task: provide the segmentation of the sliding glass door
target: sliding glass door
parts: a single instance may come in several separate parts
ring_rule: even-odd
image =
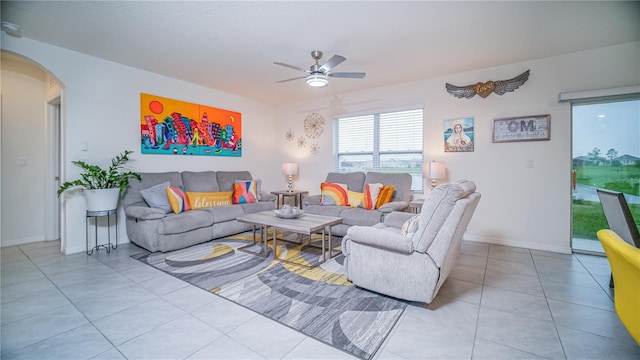
[[[573,131],[573,177],[574,181],[572,213],[573,249],[577,251],[596,252],[604,252],[596,236],[596,231],[608,227],[596,191],[597,187],[624,193],[636,223],[640,223],[640,100],[627,100],[629,101],[606,102],[572,105]]]

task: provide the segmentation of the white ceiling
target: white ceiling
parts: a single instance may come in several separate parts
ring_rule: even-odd
[[[1,2],[1,19],[20,25],[22,36],[193,83],[273,104],[283,104],[311,98],[338,94],[375,87],[514,63],[640,40],[640,2],[607,1],[603,2],[570,1],[566,2],[402,1],[288,1],[284,2],[262,1],[72,1],[64,2],[6,1]],[[305,74],[275,64],[275,60],[307,69],[313,62],[310,53],[313,49],[324,51],[324,61],[336,53],[348,59],[333,70],[340,72],[363,71],[368,74],[363,80],[331,78],[329,87],[321,89],[307,87],[303,79],[279,84],[275,81]],[[471,83],[488,79],[469,79]]]

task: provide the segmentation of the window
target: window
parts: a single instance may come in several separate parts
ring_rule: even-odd
[[[335,125],[336,162],[335,167],[337,172],[368,171],[393,172],[408,172],[413,176],[412,191],[423,191],[422,173],[423,151],[423,109],[412,110],[339,118],[335,119]]]

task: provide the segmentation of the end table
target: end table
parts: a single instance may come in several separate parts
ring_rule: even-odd
[[[87,255],[91,255],[94,250],[98,251],[100,247],[106,248],[107,253],[110,253],[111,248],[116,249],[118,245],[117,230],[117,209],[110,209],[112,210],[96,211],[86,211],[86,222],[85,220],[86,228],[86,251]],[[98,218],[102,217],[107,216],[107,228],[108,238],[106,244],[98,244]],[[94,218],[95,226],[95,246],[89,249],[89,218]],[[111,228],[110,219],[112,215],[115,216],[115,246],[111,243],[110,228]]]
[[[285,197],[289,197],[293,196],[295,205],[299,208],[302,208],[302,201],[303,195],[308,195],[308,191],[294,190],[290,191],[286,190],[281,190],[277,191],[273,191],[270,193],[278,196],[276,204],[278,210],[284,203]]]
[[[409,209],[412,213],[416,214],[420,213],[422,207],[424,203],[424,199],[415,199],[409,203]]]

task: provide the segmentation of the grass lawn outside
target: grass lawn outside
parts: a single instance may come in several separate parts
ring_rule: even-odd
[[[640,168],[635,166],[619,166],[615,167],[606,165],[600,166],[588,165],[590,166],[576,166],[575,168],[577,175],[577,183],[597,188],[602,188],[614,191],[618,191],[636,196],[640,195],[639,191],[638,181],[640,177]],[[579,199],[574,199],[572,208],[573,232],[573,237],[576,238],[598,240],[596,234],[600,229],[609,228],[600,202],[596,201],[590,201]],[[637,226],[640,223],[640,205],[630,203],[629,207]]]

